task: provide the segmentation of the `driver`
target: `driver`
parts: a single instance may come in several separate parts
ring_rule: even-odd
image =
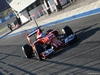
[[[45,37],[45,32],[44,34],[40,28],[38,29],[37,30],[37,39]]]

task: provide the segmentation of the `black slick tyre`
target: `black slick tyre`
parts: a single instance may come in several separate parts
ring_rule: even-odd
[[[71,35],[72,34],[74,34],[72,30],[69,26],[65,26],[62,30],[64,34],[64,36],[65,38]],[[77,35],[75,35],[75,38],[69,42],[67,43],[70,44],[70,45],[74,43],[75,43],[77,39]]]
[[[73,34],[73,33],[72,29],[68,26],[65,26],[62,30],[64,34],[65,32],[66,37],[67,37],[72,34]]]
[[[45,49],[41,46],[43,45],[37,44],[35,46],[35,54],[37,58],[37,59],[42,60],[41,53],[45,51]]]
[[[33,52],[32,47],[30,45],[26,44],[23,46],[22,45],[22,50],[23,52],[25,57],[28,58],[32,58],[33,56],[32,57]]]

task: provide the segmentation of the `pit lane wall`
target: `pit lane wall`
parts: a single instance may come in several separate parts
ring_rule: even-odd
[[[4,22],[10,18],[11,18],[16,14],[13,13],[8,16],[0,20],[0,24]]]

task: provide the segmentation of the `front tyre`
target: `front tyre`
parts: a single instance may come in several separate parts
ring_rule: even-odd
[[[62,30],[62,31],[64,34],[64,38],[67,38],[71,36],[72,34],[74,38],[70,41],[69,40],[68,44],[72,44],[76,42],[77,40],[77,35],[75,33],[74,34],[72,30],[69,26],[65,26]],[[71,39],[71,38],[70,37],[70,39]],[[64,39],[64,41],[65,41],[65,40]]]
[[[72,29],[68,26],[65,26],[62,30],[62,31],[66,36],[67,37],[72,34],[73,34],[73,33]]]

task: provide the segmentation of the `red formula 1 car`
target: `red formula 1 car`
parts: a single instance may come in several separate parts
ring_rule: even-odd
[[[40,60],[45,59],[52,54],[53,54],[59,50],[63,47],[64,47],[69,44],[74,42],[77,38],[76,34],[74,33],[73,32],[69,26],[65,26],[62,30],[62,34],[61,35],[59,31],[55,29],[51,29],[49,30],[44,34],[42,29],[40,28],[42,27],[37,27],[35,30],[30,33],[26,34],[26,37],[29,43],[30,44],[27,44],[23,46],[22,45],[22,50],[26,58],[33,58],[31,57],[36,56],[36,58]],[[30,37],[35,34],[36,35],[36,39],[33,43],[30,38]]]

